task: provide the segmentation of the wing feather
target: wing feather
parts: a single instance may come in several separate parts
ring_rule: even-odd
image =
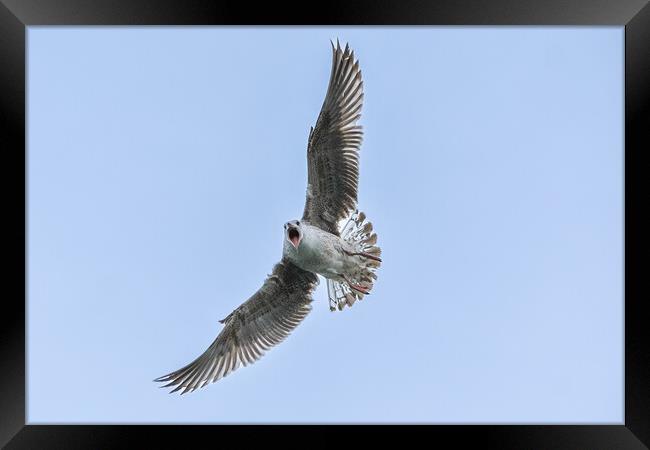
[[[307,148],[308,170],[308,187],[303,219],[325,230],[338,235],[338,221],[346,217],[356,208],[357,200],[359,169],[359,151],[363,136],[362,128],[355,123],[360,118],[363,101],[363,82],[358,61],[354,61],[354,53],[347,44],[343,50],[337,40],[336,48],[332,43],[333,54],[331,71],[327,92],[316,125],[311,129]]]
[[[193,391],[228,375],[242,365],[246,366],[261,358],[268,349],[284,340],[302,321],[311,309],[312,293],[318,283],[317,277],[312,273],[301,269],[290,262],[284,260],[275,265],[272,273],[258,291],[223,320],[224,328],[204,353],[184,367],[159,378],[153,381],[168,383],[162,387],[175,387],[171,392],[182,391],[182,394]]]

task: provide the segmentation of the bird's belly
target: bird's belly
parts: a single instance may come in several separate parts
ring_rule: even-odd
[[[326,240],[321,240],[317,241],[303,241],[297,250],[294,255],[296,264],[303,269],[317,273],[327,278],[335,279],[339,278],[339,275],[344,272],[344,259],[341,252],[333,243]]]

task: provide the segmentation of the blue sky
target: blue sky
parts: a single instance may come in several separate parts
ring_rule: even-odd
[[[623,28],[503,27],[334,28],[30,27],[28,33],[28,422],[32,423],[398,423],[623,423]],[[331,67],[330,39],[349,41],[360,60],[365,90],[359,202],[378,232],[384,260],[372,295],[348,311],[330,313],[324,280],[316,291],[313,311],[286,341],[255,363],[191,395],[169,395],[151,380],[185,364],[202,352],[222,328],[218,321],[257,290],[281,254],[284,223],[301,215],[306,184],[306,139],[322,104]]]

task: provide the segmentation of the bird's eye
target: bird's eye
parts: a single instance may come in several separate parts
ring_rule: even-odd
[[[299,227],[300,224],[300,221],[296,221],[296,223]]]

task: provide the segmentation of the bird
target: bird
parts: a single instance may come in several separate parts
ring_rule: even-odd
[[[185,366],[153,381],[167,383],[162,386],[184,394],[204,387],[230,374],[241,366],[246,366],[258,360],[271,348],[283,341],[305,318],[312,309],[313,293],[319,282],[318,274],[327,280],[329,307],[331,311],[342,310],[369,295],[381,263],[381,251],[372,224],[358,208],[359,156],[363,134],[362,127],[358,125],[364,97],[362,76],[359,63],[348,43],[342,48],[337,38],[336,46],[332,41],[332,62],[327,91],[315,125],[310,128],[307,145],[307,165],[308,175],[305,205],[302,218],[285,222],[282,257],[262,285],[252,296],[219,322],[224,325],[221,331],[204,353]]]

